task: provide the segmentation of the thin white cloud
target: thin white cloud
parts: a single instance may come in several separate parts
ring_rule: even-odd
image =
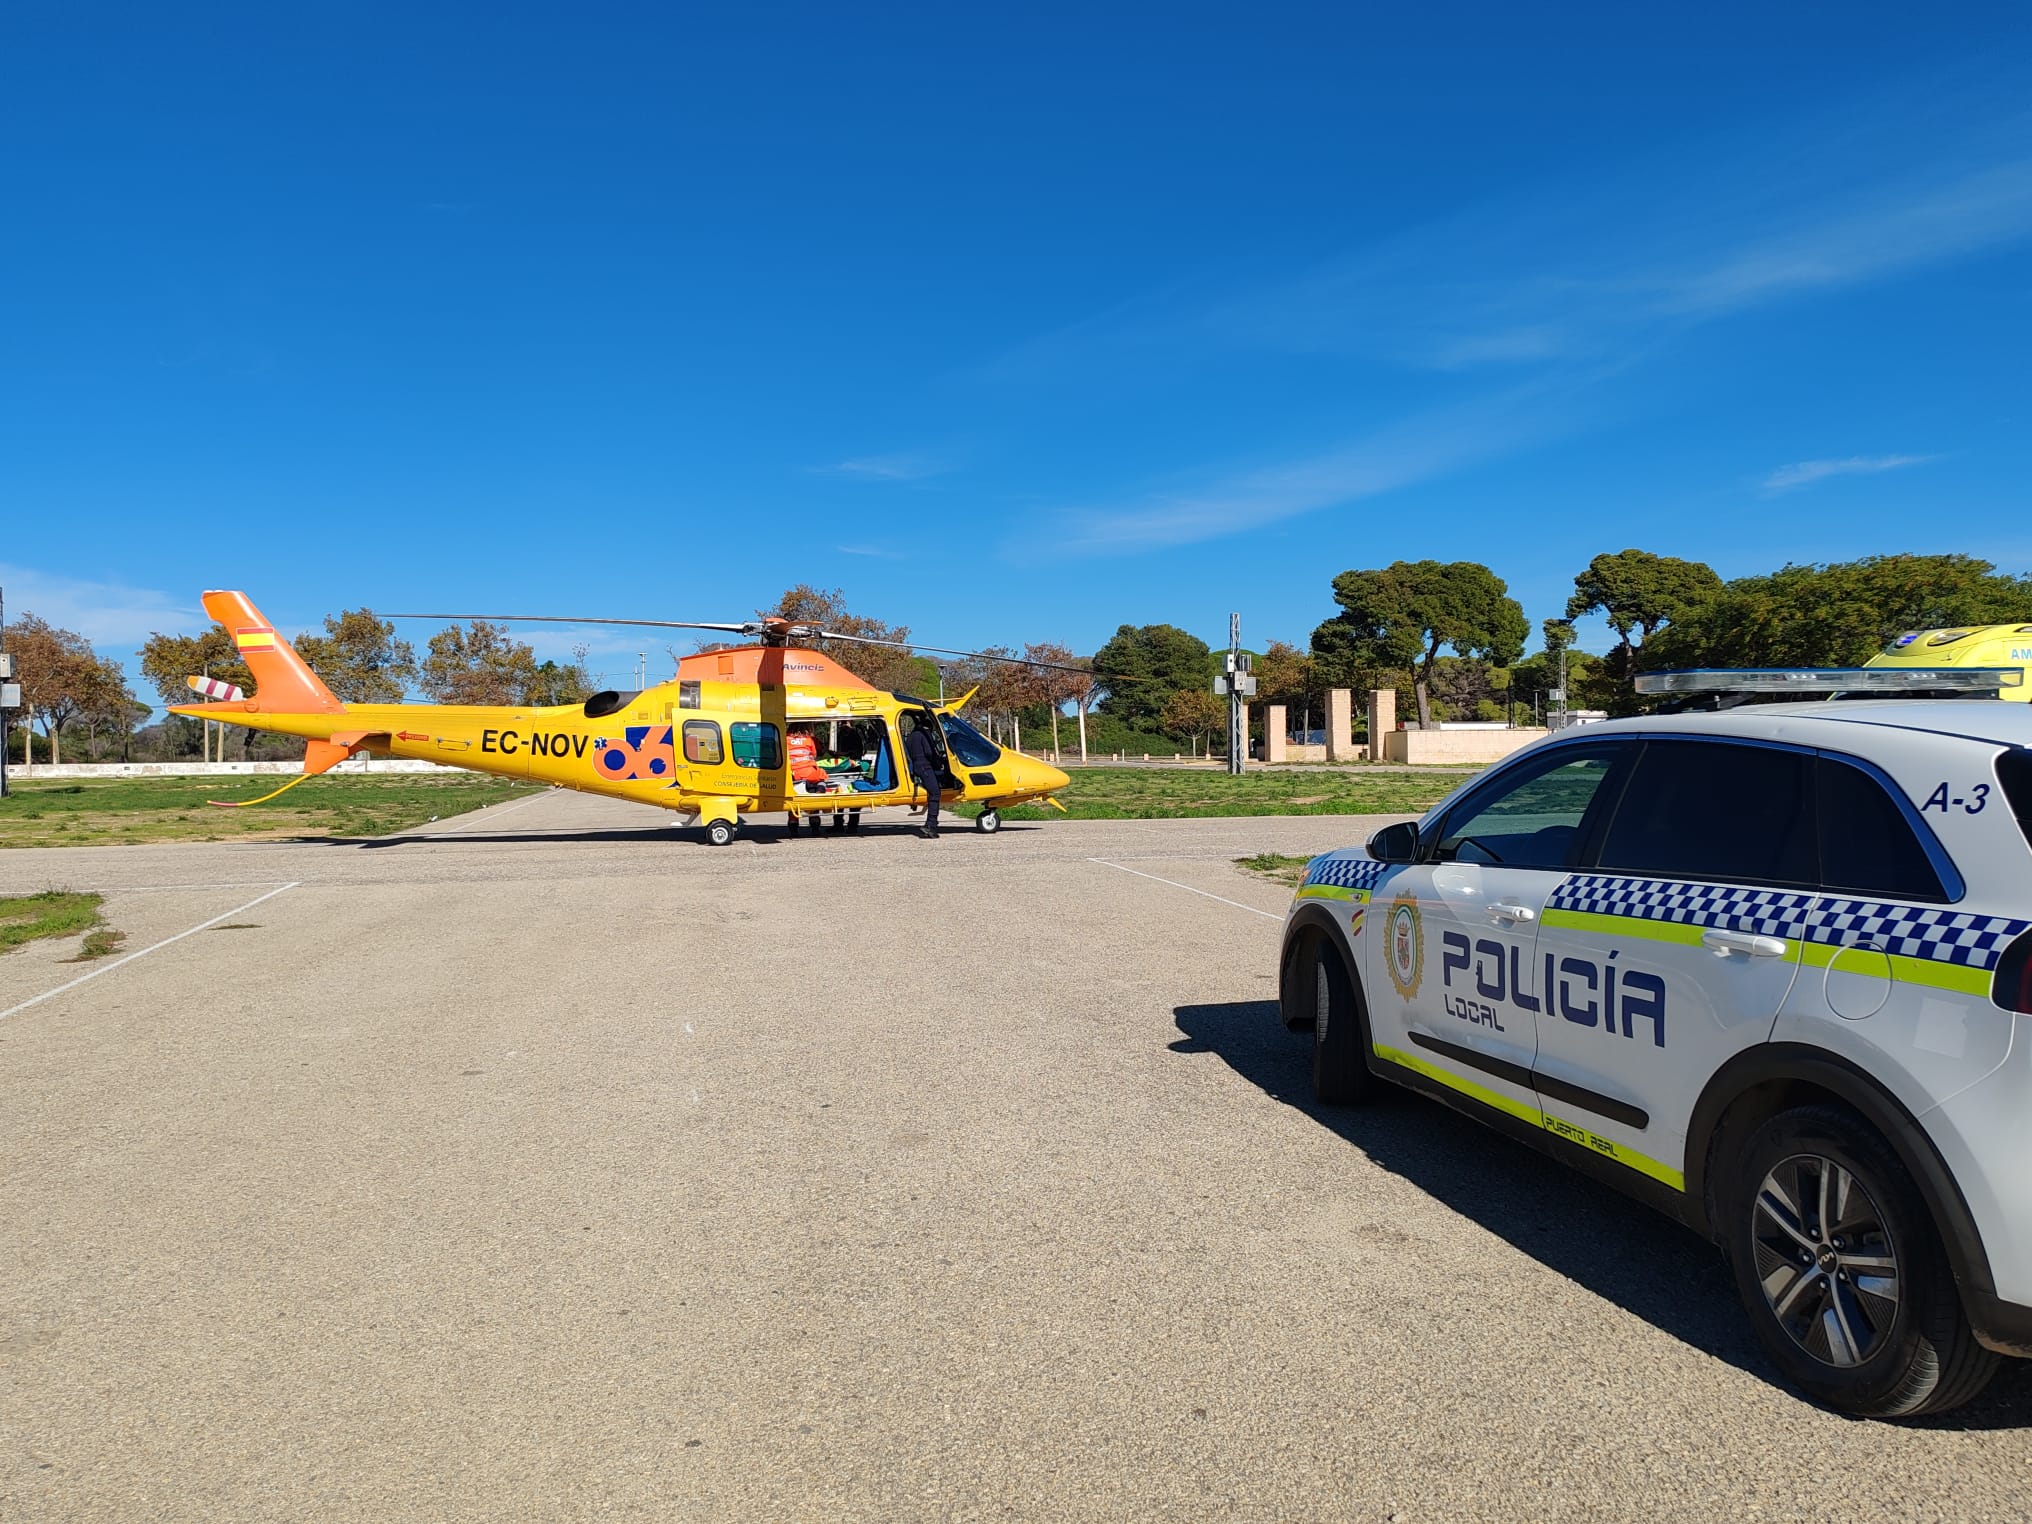
[[[81,633],[105,656],[125,662],[152,632],[196,631],[210,624],[194,596],[181,597],[164,591],[71,577],[0,563],[0,590],[4,590],[6,615],[9,623],[30,612],[57,626]]]
[[[1758,167],[1714,175],[1708,189],[1669,197],[1647,182],[1484,205],[1283,282],[1239,293],[1203,312],[1171,314],[1199,340],[1233,347],[1377,357],[1425,370],[1464,371],[1608,356],[1654,338],[1785,299],[1865,285],[2032,239],[2032,157],[1975,161],[1953,154],[1850,185],[1810,153],[1806,170],[1789,176]],[[1123,343],[1147,350],[1155,341],[1141,334]]]
[[[905,558],[902,552],[878,547],[842,544],[834,547],[838,553],[856,556],[898,560]]]
[[[1208,474],[1198,487],[1151,489],[1114,504],[1076,507],[1061,513],[1055,532],[1026,537],[1025,545],[1061,553],[1121,553],[1195,542],[1244,531],[1292,517],[1358,501],[1452,473],[1556,435],[1571,427],[1571,396],[1599,379],[1593,373],[1532,385],[1404,419],[1339,448],[1281,464]]]
[[[1660,304],[1667,311],[1710,314],[1732,311],[1799,291],[1856,284],[2020,241],[2032,232],[2032,160],[2023,159],[1967,171],[1917,178],[1849,206],[1812,208],[1798,226],[1773,230],[1669,285]]]
[[[1834,476],[1853,475],[1873,475],[1929,463],[1938,457],[1929,455],[1883,455],[1801,461],[1778,468],[1761,483],[1766,493],[1773,494],[1791,491]]]
[[[1425,370],[1416,388],[1443,400],[1277,466],[1192,473],[1207,486],[1185,491],[1132,490],[1065,508],[1057,544],[1088,554],[1205,540],[1425,481],[1598,422],[1620,404],[1604,381],[1660,353],[1691,329],[1770,305],[1889,280],[2032,241],[2032,171],[2022,106],[1991,110],[1987,126],[1966,126],[1970,112],[1939,111],[1921,131],[1914,111],[1873,110],[1793,139],[1717,146],[1699,163],[1637,165],[1623,177],[1581,186],[1546,186],[1415,229],[1296,277],[1234,290],[1218,301],[1176,286],[1096,320],[1059,329],[1023,356],[1029,367],[1098,374],[1107,367],[1170,374],[1188,366],[1245,365],[1253,355],[1304,353]],[[1763,490],[1787,492],[1832,475],[1875,473],[1922,464],[1929,456],[1885,456],[1796,463],[1771,474]],[[1541,386],[1540,405],[1518,412],[1488,389],[1494,374],[1508,391]],[[1494,414],[1501,425],[1481,435],[1471,421]]]
[[[817,474],[837,476],[870,481],[905,482],[921,480],[946,473],[951,468],[937,459],[922,454],[903,453],[888,455],[861,457],[844,460],[828,465],[810,468]]]

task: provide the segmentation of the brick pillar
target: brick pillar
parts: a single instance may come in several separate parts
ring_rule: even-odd
[[[1387,759],[1386,737],[1396,729],[1396,693],[1394,689],[1371,691],[1368,710],[1369,752],[1371,760],[1380,761]]]
[[[1264,726],[1264,761],[1270,764],[1287,762],[1287,706],[1283,704],[1267,705]]]
[[[1356,754],[1352,736],[1352,711],[1351,690],[1344,688],[1333,688],[1327,694],[1326,733],[1327,760],[1341,762],[1356,760]]]

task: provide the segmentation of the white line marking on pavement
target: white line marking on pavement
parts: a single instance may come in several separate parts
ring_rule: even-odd
[[[244,904],[227,911],[143,949],[132,953],[0,1013],[0,1021],[8,1018],[192,935],[253,908],[299,885],[301,880],[284,884]]]
[[[484,820],[490,822],[505,814],[523,808],[547,798],[552,791],[548,790],[532,798],[497,808],[490,814],[484,808],[456,824],[451,825],[442,831],[427,834],[431,836],[439,836],[462,830],[467,826]]]
[[[217,883],[193,883],[162,885],[113,885],[104,887],[102,892],[107,894],[151,892],[183,892],[234,889],[246,887],[269,887],[282,885],[285,881],[273,880],[255,880],[251,881],[225,881]],[[303,881],[292,881],[294,885]]]
[[[1117,858],[1106,860],[1111,865],[1119,866],[1123,863],[1148,861],[1167,862],[1219,862],[1232,863],[1236,861],[1234,848],[1206,852],[1174,851],[1118,854]],[[1090,861],[1102,861],[1090,857]]]
[[[1282,920],[1282,915],[1265,911],[1186,885],[1137,870],[1109,860],[1091,857],[1088,861],[1170,886],[1266,918]]]

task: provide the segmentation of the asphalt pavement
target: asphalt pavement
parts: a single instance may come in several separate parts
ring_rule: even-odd
[[[131,956],[79,966],[70,945],[36,944],[0,959],[0,1511],[1,1520],[1516,1520],[2007,1520],[2032,1513],[2032,1370],[2014,1366],[1976,1407],[1908,1427],[1840,1420],[1794,1397],[1763,1366],[1714,1250],[1647,1210],[1416,1097],[1327,1113],[1309,1102],[1309,1047],[1273,1020],[1282,889],[1235,868],[1234,857],[1358,841],[1375,822],[1329,817],[1022,824],[923,843],[880,814],[855,837],[754,828],[720,851],[635,806],[546,792],[379,842],[258,843],[0,852],[0,894],[58,886],[102,890]]]

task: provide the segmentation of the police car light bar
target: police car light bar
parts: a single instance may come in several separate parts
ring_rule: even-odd
[[[1803,695],[1876,691],[1892,695],[1913,691],[1981,694],[2024,685],[2025,673],[2021,668],[1939,668],[1867,667],[1822,669],[1692,669],[1640,675],[1635,678],[1635,691],[1646,694],[1736,693],[1795,693]]]

